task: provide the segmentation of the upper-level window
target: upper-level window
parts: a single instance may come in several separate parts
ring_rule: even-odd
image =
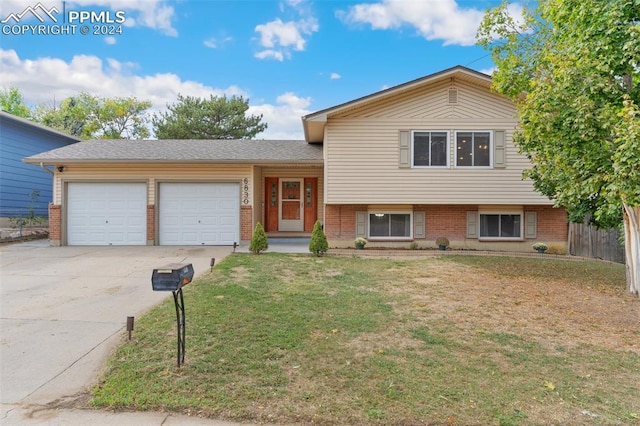
[[[457,167],[491,167],[491,147],[492,143],[491,132],[456,132],[456,150],[455,154]]]
[[[446,167],[448,163],[448,143],[447,132],[439,131],[412,131],[413,139],[413,166],[418,167]]]

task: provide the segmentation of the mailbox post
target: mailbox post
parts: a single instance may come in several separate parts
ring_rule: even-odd
[[[182,287],[190,282],[193,278],[194,272],[192,264],[170,264],[163,267],[154,269],[152,275],[152,287],[154,291],[172,291],[176,311],[177,333],[177,364],[178,368],[184,363],[185,351],[185,313]]]

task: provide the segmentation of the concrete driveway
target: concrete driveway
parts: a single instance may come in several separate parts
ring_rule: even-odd
[[[106,358],[122,339],[128,315],[137,317],[165,298],[171,297],[171,292],[152,292],[150,277],[153,269],[171,263],[192,263],[197,276],[210,270],[210,260],[215,257],[217,262],[233,251],[230,247],[49,247],[46,240],[0,246],[0,401],[2,405],[1,419],[6,418],[8,412],[17,406],[59,404],[85,392],[95,381]],[[188,286],[185,290],[186,317],[188,321]],[[189,331],[187,327],[187,358]]]

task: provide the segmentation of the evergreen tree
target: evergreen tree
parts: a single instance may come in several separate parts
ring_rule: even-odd
[[[247,115],[249,100],[242,97],[232,96],[232,98],[212,96],[209,99],[178,95],[178,102],[167,106],[168,111],[155,114],[151,120],[157,139],[250,139],[267,128],[267,124],[262,122],[263,115]]]
[[[309,251],[317,256],[320,256],[327,252],[328,248],[328,244],[326,236],[322,228],[320,221],[316,221],[313,229],[312,234],[309,245]]]
[[[249,249],[253,254],[259,254],[264,251],[268,248],[268,242],[266,234],[262,225],[259,221],[255,226]]]

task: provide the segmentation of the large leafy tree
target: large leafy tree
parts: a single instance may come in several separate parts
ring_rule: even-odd
[[[8,89],[4,89],[0,90],[0,108],[4,111],[17,116],[25,118],[29,118],[31,115],[31,109],[24,103],[23,96],[17,87],[11,87]]]
[[[153,115],[152,122],[156,137],[160,139],[250,139],[267,128],[267,124],[262,122],[263,115],[253,115],[247,116],[248,101],[241,97],[234,96],[230,98],[213,96],[208,99],[178,95],[177,104],[167,105],[168,111]]]
[[[40,105],[34,114],[36,120],[46,125],[84,139],[96,138],[109,139],[140,139],[148,137],[150,133],[147,124],[146,110],[151,107],[151,103],[147,101],[140,101],[133,97],[123,98],[103,98],[83,92],[75,96],[66,98],[57,106]]]
[[[515,139],[520,149],[531,158],[533,165],[526,175],[533,180],[536,189],[567,209],[571,220],[580,221],[587,217],[598,226],[610,226],[624,219],[627,277],[630,292],[638,294],[640,287],[640,0],[540,0],[536,10],[524,9],[524,20],[514,18],[507,3],[487,12],[478,32],[478,41],[491,51],[497,70],[493,76],[495,89],[513,100],[518,106],[520,127]]]

